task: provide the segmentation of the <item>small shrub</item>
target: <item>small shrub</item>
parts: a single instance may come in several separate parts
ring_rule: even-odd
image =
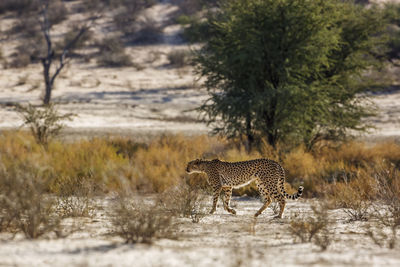
[[[54,1],[50,1],[48,13],[48,19],[51,25],[55,25],[60,23],[66,19],[67,19],[68,15],[68,11],[63,2],[64,1],[58,0]]]
[[[87,178],[83,179],[75,178],[73,179],[69,177],[68,178],[58,179],[59,185],[58,184],[57,207],[57,212],[62,218],[71,217],[92,217],[94,210],[94,205],[92,199],[92,195],[94,188],[94,183],[93,179]]]
[[[53,138],[59,135],[62,130],[65,126],[62,122],[65,120],[71,120],[74,115],[70,113],[68,114],[60,115],[53,105],[48,106],[40,108],[35,107],[29,104],[27,107],[22,106],[18,106],[17,110],[23,119],[23,124],[29,127],[32,134],[37,142],[42,145],[47,146],[49,141]]]
[[[152,0],[138,0],[134,1],[128,0],[124,0],[120,1],[114,1],[114,4],[112,8],[117,9],[113,16],[113,21],[117,29],[122,32],[125,36],[130,37],[135,37],[137,32],[140,27],[140,23],[138,23],[139,18],[143,10],[155,4],[158,1]]]
[[[143,203],[132,203],[126,199],[121,198],[118,204],[114,207],[112,217],[113,235],[117,235],[124,239],[125,243],[152,243],[155,239],[164,238],[172,238],[172,216],[159,209],[157,205],[147,205]]]
[[[12,53],[10,59],[11,59],[7,67],[18,68],[25,67],[31,63],[38,63],[39,58],[43,57],[46,53],[45,49],[46,47],[44,38],[40,35],[35,34],[25,41],[19,44],[16,48],[16,52]]]
[[[94,209],[93,204],[90,198],[86,197],[78,196],[65,196],[57,198],[56,211],[62,218],[75,217],[92,217],[94,212]]]
[[[162,29],[152,18],[146,17],[145,19],[139,22],[138,30],[137,30],[132,34],[131,38],[132,42],[142,44],[152,44],[156,43],[160,41],[162,37]]]
[[[313,212],[313,217],[311,217],[306,220],[302,220],[296,216],[290,223],[289,229],[291,233],[296,239],[300,239],[301,242],[314,242],[314,244],[318,245],[322,250],[326,250],[329,245],[331,241],[330,233],[328,229],[329,223],[327,209],[321,205],[320,207],[313,206],[311,207]]]
[[[208,24],[206,22],[195,19],[191,21],[190,25],[184,28],[183,34],[183,38],[189,42],[193,43],[202,42],[206,41],[209,38],[210,34],[210,28]]]
[[[378,194],[380,202],[375,203],[373,207],[372,219],[374,220],[371,224],[367,225],[367,229],[366,233],[374,242],[376,244],[382,247],[386,246],[391,249],[395,248],[397,241],[397,233],[400,227],[400,177],[398,169],[393,166],[376,171],[375,178],[378,182]]]
[[[359,174],[359,177],[349,183],[338,183],[333,186],[333,192],[330,193],[328,197],[334,204],[337,207],[344,208],[344,212],[349,216],[350,221],[364,221],[368,220],[368,217],[371,206],[371,200],[375,193],[373,189],[375,184],[374,180],[367,176],[366,177]]]
[[[130,56],[125,54],[121,54],[110,52],[106,52],[100,56],[97,61],[100,66],[107,67],[126,67],[131,66],[133,65]]]
[[[381,247],[387,247],[391,249],[395,248],[397,241],[397,234],[400,227],[400,203],[398,203],[397,206],[385,206],[375,207],[374,213],[371,215],[373,222],[372,222],[366,226],[366,235],[370,237],[375,243]]]
[[[133,66],[132,61],[130,56],[125,53],[125,49],[120,39],[116,38],[107,38],[102,41],[99,45],[99,51],[100,55],[97,61],[100,66],[110,67],[114,67]]]
[[[19,53],[15,53],[11,55],[11,61],[5,64],[5,67],[8,68],[23,68],[27,66],[31,63],[31,58],[29,54]]]
[[[33,0],[4,0],[0,1],[0,14],[8,12],[25,12],[32,9],[33,6],[37,4],[37,1]]]
[[[170,52],[169,52],[167,56],[170,64],[171,66],[179,68],[185,67],[189,62],[190,58],[190,52],[185,50],[174,50]]]
[[[55,203],[54,199],[45,194],[49,181],[42,178],[41,173],[31,167],[35,164],[27,162],[14,169],[7,169],[3,166],[0,166],[0,183],[1,211],[8,215],[11,221],[6,221],[7,228],[11,225],[24,234],[27,239],[36,239],[47,233],[52,232],[60,231],[60,219],[54,211]]]
[[[345,208],[344,211],[348,216],[350,221],[368,221],[370,203],[366,201],[363,201],[357,200],[351,204],[351,208]]]
[[[198,223],[206,214],[204,202],[206,197],[202,189],[200,184],[190,183],[190,179],[185,179],[184,181],[164,192],[161,196],[159,200],[160,204],[169,212],[176,215],[186,217],[190,217],[193,223]]]
[[[177,17],[176,20],[177,23],[183,26],[185,26],[191,23],[192,19],[190,16],[186,15],[181,15]]]

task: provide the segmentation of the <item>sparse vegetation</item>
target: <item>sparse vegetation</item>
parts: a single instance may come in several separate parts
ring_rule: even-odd
[[[125,53],[125,49],[120,38],[116,37],[111,37],[103,40],[99,45],[99,51],[100,55],[97,60],[98,64],[105,67],[114,67],[131,66],[133,65],[131,57]]]
[[[182,180],[178,185],[174,186],[167,190],[160,196],[159,201],[162,206],[168,211],[175,215],[186,217],[190,217],[193,223],[198,223],[206,215],[206,211],[205,202],[206,197],[204,189],[202,189],[202,182],[190,180],[185,178],[183,182]]]
[[[229,160],[242,160],[264,156],[276,159],[286,165],[287,173],[305,177],[307,186],[317,184],[304,190],[311,196],[319,196],[314,202],[321,202],[325,198],[336,208],[340,207],[341,216],[345,215],[345,207],[350,209],[359,199],[371,201],[372,205],[368,215],[368,222],[359,222],[365,229],[359,236],[370,236],[373,242],[381,246],[392,248],[396,247],[398,228],[398,204],[390,202],[399,191],[398,158],[400,147],[394,143],[377,145],[368,147],[358,143],[348,144],[344,147],[326,147],[307,153],[301,148],[275,151],[266,146],[249,154],[242,146],[211,137],[162,136],[143,144],[127,138],[99,138],[69,142],[50,140],[45,150],[32,136],[23,132],[1,132],[0,137],[0,161],[2,165],[0,176],[0,233],[4,236],[22,233],[27,238],[49,237],[53,236],[62,237],[74,227],[62,222],[75,221],[79,223],[91,221],[105,220],[106,230],[127,243],[153,243],[160,238],[185,238],[188,225],[192,220],[192,227],[209,231],[229,231],[229,237],[249,233],[256,243],[260,234],[264,243],[271,244],[264,239],[275,236],[274,242],[280,242],[280,235],[290,233],[294,239],[317,246],[322,250],[328,249],[332,242],[338,242],[342,233],[335,232],[335,240],[332,235],[334,219],[326,207],[315,206],[311,213],[300,211],[290,219],[289,224],[272,221],[268,222],[282,228],[275,233],[264,234],[266,223],[249,218],[236,224],[236,217],[221,217],[229,223],[223,225],[210,223],[209,219],[205,219],[210,204],[205,176],[198,174],[187,176],[185,167],[188,160],[204,156]],[[131,193],[104,206],[106,217],[100,217],[92,197],[102,192],[112,192],[111,196],[122,191]],[[297,179],[290,175],[290,184],[296,187]],[[97,218],[89,220],[75,217],[93,217]],[[175,224],[186,225],[178,230]],[[340,220],[341,225],[352,225]],[[157,196],[143,194],[156,192]],[[381,186],[376,187],[371,178]],[[211,222],[220,214],[213,215]],[[15,180],[10,177],[21,177]]]
[[[329,232],[329,219],[326,207],[320,206],[311,206],[313,213],[311,217],[305,218],[300,218],[299,216],[305,217],[297,213],[290,223],[289,229],[291,233],[296,239],[300,239],[301,242],[312,242],[317,245],[323,250],[326,250],[330,243],[331,239]]]
[[[89,29],[92,22],[98,18],[97,16],[92,16],[80,25],[78,30],[75,24],[73,31],[69,30],[62,42],[56,43],[54,40],[58,38],[53,34],[54,26],[64,21],[68,16],[68,11],[63,1],[59,0],[36,0],[30,2],[26,7],[19,10],[18,23],[11,29],[10,33],[19,37],[19,44],[8,67],[24,67],[33,62],[38,62],[42,64],[43,70],[43,81],[45,85],[45,92],[43,102],[47,106],[50,102],[55,80],[67,63],[71,53],[75,46],[81,38]]]
[[[113,21],[117,29],[123,33],[125,37],[131,40],[134,38],[140,28],[140,21],[138,20],[142,11],[147,8],[153,5],[157,1],[151,0],[140,0],[136,1],[124,0],[117,1],[111,1],[112,8],[117,9],[113,16]],[[149,21],[147,18],[145,21]]]
[[[0,14],[8,12],[24,12],[33,8],[33,6],[38,2],[35,0],[4,0],[0,2]]]
[[[399,170],[393,166],[386,169],[381,169],[376,172],[375,178],[377,181],[377,189],[380,202],[373,203],[373,212],[371,215],[372,222],[367,225],[367,234],[374,242],[376,244],[382,247],[385,246],[391,249],[395,248],[398,239],[397,234],[400,227],[400,187]],[[385,230],[382,226],[387,227],[389,231]]]
[[[371,211],[372,204],[372,200],[376,197],[376,189],[377,185],[375,181],[372,177],[363,175],[364,170],[359,170],[359,177],[355,177],[350,180],[344,180],[343,182],[332,185],[332,189],[331,194],[328,194],[327,198],[331,200],[331,202],[335,207],[344,208],[345,213],[348,215],[350,221],[364,221],[368,220],[369,214]]]
[[[152,243],[155,239],[164,238],[172,238],[172,233],[171,231],[173,226],[172,215],[168,213],[166,213],[156,205],[152,205],[132,202],[127,199],[121,198],[113,210],[112,219],[113,229],[112,234],[120,236],[127,243]]]
[[[238,109],[230,121],[239,130],[232,132],[216,124],[223,137],[171,135],[115,137],[76,139],[76,135],[60,134],[70,114],[61,115],[52,104],[46,107],[23,106],[18,108],[26,129],[0,132],[0,240],[14,238],[12,242],[1,242],[0,257],[3,264],[13,266],[54,262],[61,266],[73,256],[74,265],[115,265],[115,259],[121,259],[120,265],[159,265],[167,255],[167,265],[225,265],[249,266],[262,264],[277,265],[333,265],[337,264],[362,265],[366,260],[377,263],[398,263],[400,215],[400,146],[398,141],[370,143],[345,141],[346,129],[363,130],[357,119],[370,113],[357,108],[364,107],[363,91],[374,90],[376,84],[365,83],[373,66],[368,62],[391,61],[390,68],[396,68],[400,57],[399,6],[387,5],[384,11],[393,25],[377,29],[386,21],[372,4],[365,8],[343,9],[329,7],[333,1],[345,6],[349,1],[332,0],[306,1],[288,0],[276,1],[240,0],[226,1],[204,0],[0,0],[1,29],[3,33],[0,61],[5,68],[30,67],[25,70],[5,70],[3,85],[10,87],[11,98],[25,93],[29,99],[36,87],[44,91],[43,74],[34,71],[46,60],[53,60],[53,65],[47,63],[48,78],[60,71],[59,67],[70,60],[83,65],[61,72],[57,88],[62,88],[60,100],[68,107],[103,109],[103,100],[126,109],[122,116],[143,116],[143,106],[134,104],[149,91],[149,95],[166,92],[165,102],[169,101],[170,92],[180,90],[184,95],[202,87],[187,80],[193,58],[181,41],[200,42],[191,48],[204,48],[226,24],[227,31],[215,45],[227,44],[209,66],[214,69],[226,58],[230,66],[207,82],[212,83],[221,77],[233,77],[236,88],[226,94],[219,90],[232,85],[227,78],[217,85],[215,95],[229,97],[223,104],[226,110]],[[289,201],[282,220],[271,219],[279,209],[278,203],[271,203],[270,210],[257,219],[252,216],[259,205],[254,184],[235,190],[233,194],[250,197],[233,198],[239,212],[236,216],[226,213],[221,204],[213,215],[208,214],[211,203],[209,187],[203,174],[186,174],[186,162],[196,158],[242,161],[261,157],[273,159],[284,165],[287,177],[286,191],[292,194],[300,184],[305,187],[303,198],[297,202]],[[149,107],[162,123],[184,123],[205,122],[201,118],[193,120],[193,112],[171,115],[158,105]],[[265,8],[239,8],[232,21],[219,12],[231,4],[266,3]],[[37,21],[46,20],[40,13],[39,2],[48,4],[50,50],[46,43],[46,32]],[[79,232],[70,239],[30,241],[24,239],[63,237],[73,230],[79,224]],[[81,62],[80,58],[93,58],[103,67],[131,67],[126,69],[93,70],[96,61]],[[6,96],[1,104],[7,114],[15,109],[15,101]],[[389,51],[384,48],[382,32],[390,32]],[[163,70],[175,76],[143,77]],[[354,108],[356,116],[347,121],[346,108]],[[128,103],[112,101],[125,95],[134,99]],[[135,69],[146,68],[138,77],[127,74]],[[310,210],[310,203],[325,203],[335,210],[316,205]],[[337,256],[348,249],[357,251],[353,260],[351,251],[345,251],[345,260]],[[101,13],[105,15],[92,24],[87,22]],[[325,13],[335,18],[320,19],[319,13]],[[345,71],[355,66],[360,69],[346,75]],[[328,50],[322,41],[330,41],[333,49]],[[316,246],[322,250],[333,249],[318,256]],[[168,41],[180,43],[173,49]],[[130,192],[124,197],[115,197],[122,192]],[[296,262],[286,255],[296,254]],[[151,10],[144,10],[154,4],[159,5]],[[314,10],[318,16],[306,16]],[[263,120],[256,120],[251,116],[261,116]],[[180,240],[158,240],[176,237]],[[39,255],[32,263],[27,261]],[[260,99],[273,100],[260,103]]]
[[[37,168],[47,167],[46,177],[55,178],[49,190],[56,193],[61,190],[60,181],[69,180],[71,185],[77,185],[79,179],[90,181],[101,191],[121,187],[121,181],[127,179],[130,189],[148,192],[156,192],[160,193],[176,185],[186,177],[185,169],[187,161],[203,157],[234,161],[246,160],[263,157],[270,158],[281,162],[286,171],[287,179],[286,190],[290,193],[302,183],[305,188],[303,197],[326,197],[334,207],[359,209],[353,205],[360,204],[360,210],[364,210],[364,204],[381,199],[376,189],[376,176],[381,174],[383,170],[397,169],[399,165],[400,147],[397,143],[384,143],[373,146],[367,147],[361,143],[353,143],[341,145],[334,147],[325,147],[313,152],[305,152],[302,148],[297,148],[290,151],[282,149],[274,152],[269,146],[261,147],[259,152],[255,151],[250,154],[241,146],[236,146],[221,139],[203,136],[193,137],[175,136],[169,135],[158,137],[145,144],[129,139],[117,138],[84,140],[68,143],[49,138],[46,150],[41,149],[41,145],[37,143],[35,135],[31,138],[24,133],[4,132],[0,135],[0,152],[8,152],[1,157],[2,162],[11,165],[30,159],[35,159]],[[238,194],[254,195],[257,191],[253,184],[235,191]],[[202,188],[206,188],[206,178],[199,173],[190,177],[200,183]],[[397,176],[393,175],[392,181],[397,181]]]
[[[93,199],[94,191],[99,191],[96,187],[96,182],[89,178],[84,178],[78,177],[72,178],[66,178],[58,179],[57,190],[57,201],[56,210],[59,215],[63,218],[72,217],[91,217],[94,212],[94,203]]]
[[[50,181],[42,176],[40,171],[36,169],[33,162],[26,162],[12,168],[6,168],[3,163],[0,166],[0,220],[2,223],[2,230],[12,230],[22,232],[26,238],[33,239],[38,238],[50,232],[60,232],[60,218],[55,212],[55,199],[45,194],[47,188]]]
[[[140,44],[151,44],[159,42],[161,39],[162,28],[161,27],[153,18],[146,17],[146,18],[139,22],[138,23],[137,29],[134,34],[130,38],[132,42]]]
[[[65,126],[62,122],[66,120],[71,120],[74,114],[65,114],[61,115],[55,108],[54,105],[51,105],[43,107],[35,107],[30,104],[27,106],[23,106],[19,105],[17,109],[23,119],[23,124],[29,127],[30,130],[37,143],[42,145],[47,146],[50,140],[60,134],[60,133]]]
[[[169,62],[172,67],[180,68],[184,67],[190,63],[190,51],[184,50],[173,50],[167,55]]]

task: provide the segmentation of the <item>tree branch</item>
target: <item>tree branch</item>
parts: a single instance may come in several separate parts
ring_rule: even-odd
[[[78,33],[71,41],[66,44],[61,55],[60,56],[59,61],[60,61],[59,65],[56,70],[54,74],[52,76],[51,81],[52,85],[55,79],[59,74],[62,69],[65,65],[65,60],[70,50],[77,42],[81,37],[88,29],[88,26],[83,26]]]
[[[50,25],[48,19],[47,10],[48,12],[48,7],[49,5],[47,1],[46,2],[42,2],[42,12],[43,21],[40,21],[40,23],[41,29],[45,38],[47,46],[47,54],[46,58],[43,58],[49,62],[51,62],[52,56],[53,58],[52,44],[50,36]]]

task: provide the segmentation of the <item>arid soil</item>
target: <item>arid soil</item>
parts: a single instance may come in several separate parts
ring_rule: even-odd
[[[273,210],[269,208],[254,221],[253,215],[262,203],[257,199],[242,197],[232,200],[238,215],[227,214],[220,205],[215,214],[206,216],[197,223],[192,223],[190,218],[181,218],[176,221],[175,239],[162,239],[155,241],[153,245],[139,244],[124,244],[122,239],[108,235],[111,228],[107,210],[114,201],[111,197],[97,202],[99,206],[93,218],[76,218],[75,223],[79,222],[78,230],[66,238],[52,239],[26,240],[18,236],[13,240],[0,242],[0,266],[6,266],[199,266],[302,266],[306,265],[325,266],[400,266],[400,256],[398,248],[392,249],[377,246],[365,233],[365,227],[369,222],[350,222],[348,216],[342,209],[330,210],[328,213],[330,246],[324,251],[313,242],[302,243],[289,232],[290,222],[314,216],[310,206],[317,204],[314,200],[289,201],[283,219],[274,219]],[[67,218],[65,224],[72,224],[71,220]],[[0,235],[3,239],[6,235]]]

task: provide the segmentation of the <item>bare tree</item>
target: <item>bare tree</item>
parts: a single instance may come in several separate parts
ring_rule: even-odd
[[[72,49],[86,32],[87,32],[97,17],[98,16],[92,16],[87,24],[81,26],[73,38],[66,42],[61,49],[62,52],[59,55],[55,53],[52,38],[50,32],[52,25],[49,21],[49,0],[41,0],[40,5],[40,28],[42,32],[46,42],[46,52],[40,58],[43,68],[43,74],[45,85],[45,94],[43,100],[43,105],[48,105],[51,100],[51,96],[54,85],[55,80],[61,71],[68,62],[68,56]],[[57,60],[59,65],[56,65],[54,71],[52,71],[52,68]]]

